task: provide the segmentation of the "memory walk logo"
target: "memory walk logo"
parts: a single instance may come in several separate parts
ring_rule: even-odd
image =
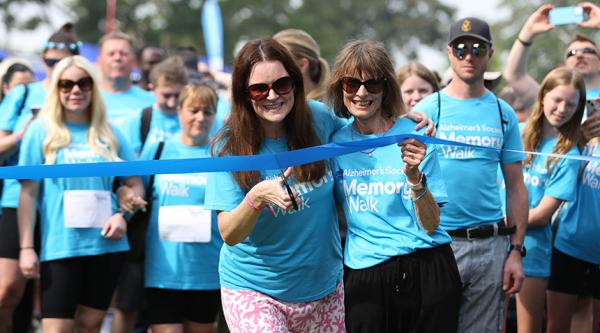
[[[328,184],[332,186],[334,181],[332,172],[328,169],[326,173],[322,178],[312,181],[299,183],[289,184],[293,192],[298,192],[301,200],[298,204],[298,210],[288,210],[290,211],[283,210],[277,206],[271,205],[274,211],[274,217],[290,215],[295,214],[306,209],[310,209],[312,204],[311,197],[307,194],[320,188]],[[273,179],[277,179],[280,177],[277,175],[266,177],[267,180]],[[288,178],[288,183],[290,180]]]
[[[163,175],[159,175],[159,185],[161,196],[182,197],[190,198],[190,186],[203,187],[207,185],[207,177],[203,174],[167,174]]]
[[[399,178],[396,176],[403,173],[402,168],[385,167],[387,168],[365,169],[347,169],[343,171],[343,188],[350,213],[361,212],[373,212],[378,213],[380,212],[378,207],[381,197],[387,195],[401,195],[405,200],[410,200],[410,190],[405,181],[398,181],[394,180],[386,181],[371,181],[354,178],[350,180],[346,177],[358,177],[387,175],[390,178]]]
[[[525,185],[531,185],[535,187],[539,187],[541,186],[546,187],[548,180],[547,176],[548,172],[547,167],[538,165],[534,165],[530,168],[526,169],[523,175]]]
[[[500,149],[503,145],[502,129],[488,126],[484,124],[478,125],[464,125],[440,124],[439,137],[440,139],[452,141],[486,147],[490,147]],[[460,159],[468,159],[475,158],[476,148],[441,145],[440,148],[445,158]],[[488,135],[481,135],[477,133],[484,133]]]
[[[91,163],[98,162],[102,160],[100,156],[95,152],[89,148],[88,144],[78,144],[72,143],[62,150],[64,159],[66,164],[87,163]]]
[[[600,165],[598,162],[594,161],[588,164],[583,175],[583,179],[582,182],[586,185],[593,189],[597,190],[600,189],[600,179],[599,181],[600,173]]]

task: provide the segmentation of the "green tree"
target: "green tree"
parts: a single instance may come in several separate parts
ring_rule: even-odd
[[[383,41],[391,51],[401,51],[409,58],[415,58],[421,43],[442,48],[455,12],[453,8],[437,0],[373,0],[369,1],[349,0],[328,1],[316,0],[220,0],[220,4],[223,15],[226,63],[232,61],[236,47],[240,42],[275,33],[280,30],[292,27],[306,30],[320,43],[324,57],[331,61],[343,43],[352,38],[369,37]],[[180,45],[193,45],[203,51],[203,42],[200,17],[202,1],[198,0],[118,0],[117,5],[118,28],[147,43],[159,44],[170,49]],[[104,31],[105,1],[68,0],[68,4],[77,20],[76,25],[79,36],[85,41],[97,41]]]
[[[52,0],[0,0],[0,21],[7,35],[16,30],[34,30],[41,26],[50,26],[50,20],[48,16],[49,9],[52,5]],[[30,6],[37,9],[32,11],[28,15],[24,15],[23,7]],[[13,45],[6,45],[6,40],[3,41],[4,48],[11,48]]]
[[[600,36],[600,31],[582,28],[572,25],[559,26],[544,34],[536,37],[535,42],[531,47],[528,59],[528,71],[539,83],[543,79],[548,72],[559,65],[563,63],[566,45],[573,36],[578,33],[590,37],[594,40],[599,40]],[[543,4],[549,2],[537,0],[532,1],[510,0],[502,0],[499,10],[508,10],[510,13],[507,18],[494,24],[493,29],[495,33],[495,46],[496,52],[503,52],[507,55],[524,23],[531,14]],[[573,6],[582,1],[574,0],[558,0],[551,3],[556,6]]]

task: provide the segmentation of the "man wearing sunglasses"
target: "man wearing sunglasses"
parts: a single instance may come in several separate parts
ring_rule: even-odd
[[[539,90],[539,83],[527,73],[527,57],[530,47],[534,42],[537,36],[554,29],[554,25],[549,23],[549,13],[555,6],[547,4],[537,9],[528,19],[520,31],[511,49],[503,75],[515,92],[523,105],[533,106]],[[590,38],[580,35],[576,35],[569,42],[564,52],[564,65],[568,68],[577,70],[584,76],[587,92],[587,99],[600,98],[600,50],[595,42]],[[588,14],[588,19],[577,24],[578,26],[596,29],[600,29],[600,7],[590,2],[585,2],[578,5]],[[583,131],[588,139],[593,137],[600,136],[600,115],[595,115],[583,123]]]
[[[482,149],[474,149],[441,145],[439,151],[440,167],[445,178],[449,202],[441,208],[440,226],[452,236],[452,246],[463,285],[458,332],[499,332],[502,318],[502,292],[511,293],[518,291],[524,278],[521,260],[521,252],[528,213],[526,189],[523,182],[521,162],[524,158],[524,154]],[[516,116],[509,105],[499,99],[484,86],[484,74],[493,54],[491,33],[488,23],[476,18],[463,18],[451,26],[447,52],[452,70],[452,79],[446,88],[422,100],[414,107],[414,111],[425,112],[437,125],[439,138],[497,148],[522,150]],[[508,223],[504,223],[502,206],[496,179],[499,165],[506,181]]]

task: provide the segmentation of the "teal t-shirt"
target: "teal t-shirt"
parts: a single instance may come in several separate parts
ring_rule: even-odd
[[[153,107],[151,120],[145,144],[153,144],[167,139],[180,130],[179,118],[177,113],[167,114]],[[142,149],[141,126],[141,113],[137,113],[127,119],[123,126],[125,133],[128,133],[127,137],[131,146],[136,154],[140,154]]]
[[[29,119],[33,116],[32,109],[39,110],[42,108],[46,94],[42,82],[36,82],[28,85],[28,92],[23,109],[19,116],[18,110],[24,98],[25,86],[21,85],[14,87],[2,101],[0,105],[0,130],[15,132],[21,131]],[[18,204],[20,189],[20,185],[18,181],[13,179],[5,179],[2,194],[2,207],[11,208],[17,208]],[[19,153],[16,151],[10,156],[6,158],[6,165],[10,166],[17,165]]]
[[[81,256],[87,256],[115,252],[127,251],[129,247],[126,236],[119,240],[108,240],[101,235],[101,229],[93,227],[85,228],[80,227],[76,228],[65,226],[64,203],[63,198],[66,190],[90,190],[110,192],[112,212],[116,212],[117,206],[116,197],[112,192],[114,177],[88,177],[86,178],[67,178],[45,179],[40,182],[40,193],[38,201],[38,207],[40,218],[41,245],[40,260],[45,261]],[[71,136],[71,141],[67,147],[61,148],[57,151],[56,164],[71,164],[104,162],[103,158],[91,150],[87,143],[89,124],[66,124]],[[36,120],[29,127],[23,139],[20,151],[19,165],[45,165],[45,158],[43,152],[43,144],[46,137],[46,130],[41,120]],[[119,132],[113,128],[113,132],[119,143],[118,156],[124,160],[131,160],[135,158],[133,152]]]
[[[548,171],[546,167],[547,158],[543,156],[535,156],[531,166],[524,166],[523,171],[524,181],[528,191],[528,201],[530,209],[537,207],[542,199],[546,195],[562,201],[569,202],[575,200],[578,170],[580,162],[576,160],[562,159]],[[530,276],[546,278],[550,276],[550,268],[552,241],[551,225],[549,220],[545,226],[536,228],[529,227],[526,233],[524,244],[527,250],[527,255],[523,260],[523,268],[526,275]],[[536,152],[551,153],[557,142],[557,137],[542,140]],[[573,147],[567,155],[580,156],[577,148]]]
[[[116,93],[101,91],[107,111],[107,118],[112,125],[118,128],[125,135],[128,137],[132,134],[127,132],[128,129],[124,126],[127,119],[131,117],[140,116],[141,110],[154,104],[155,98],[152,93],[144,90],[137,86],[133,85],[127,91]]]
[[[401,157],[401,151],[397,144],[364,152],[360,152],[336,157],[331,164],[335,175],[336,195],[344,210],[348,226],[344,257],[345,265],[356,270],[372,267],[393,257],[408,254],[420,249],[427,249],[452,242],[450,236],[439,227],[429,234],[420,226],[416,217],[410,189],[406,182],[406,177],[403,172],[404,163]],[[426,175],[428,187],[437,202],[446,202],[447,198],[445,185],[440,169],[435,145],[430,145],[425,158],[420,166],[420,170]],[[342,142],[355,141],[379,137],[381,134],[365,135],[356,132],[349,123],[332,136],[332,142]],[[405,118],[398,118],[386,135],[417,134],[414,130],[415,123]]]
[[[284,211],[274,206],[274,215],[265,210],[259,216],[255,226],[247,238],[234,246],[222,245],[219,267],[221,285],[229,289],[246,290],[253,290],[287,302],[304,302],[318,300],[334,291],[343,274],[340,238],[336,208],[333,193],[333,176],[329,169],[324,177],[314,181],[298,183],[291,177],[287,180],[293,191],[300,193],[301,201],[298,211]],[[237,207],[244,199],[246,192],[240,188],[231,173],[210,173],[206,190],[205,208],[220,211],[230,211]],[[323,142],[327,142],[330,135],[344,122],[320,103],[310,107],[317,134]],[[266,139],[258,154],[267,154],[288,151],[287,138],[282,138],[277,140]],[[262,172],[263,179],[273,179],[280,175],[280,170],[267,170]]]
[[[560,221],[554,245],[559,251],[576,258],[596,265],[600,265],[600,243],[599,239],[600,231],[600,162],[596,161],[585,163],[583,174],[577,184],[577,196],[574,202],[569,204],[566,212]],[[588,145],[586,155],[600,157],[600,145]]]
[[[441,226],[447,231],[493,223],[503,218],[497,178],[498,165],[524,161],[524,154],[507,151],[440,145],[438,152],[442,172],[446,183],[449,202],[441,208]],[[454,98],[441,91],[441,109],[438,116],[438,94],[432,94],[421,101],[415,106],[414,111],[423,112],[438,126],[437,138],[501,149],[522,150],[522,145],[515,114],[508,104],[499,99],[490,91],[478,98],[466,99]],[[500,112],[506,123],[502,124]]]
[[[208,174],[204,173],[194,173],[192,174],[171,174],[155,175],[154,180],[152,198],[152,209],[146,237],[145,287],[184,290],[212,290],[220,288],[218,271],[219,255],[223,243],[217,225],[216,213],[211,211],[196,215],[192,214],[204,208],[205,190]],[[179,133],[166,140],[160,159],[197,158],[210,157],[210,145],[193,147],[182,144]],[[166,234],[172,225],[167,223],[169,218],[176,219],[178,215],[172,213],[173,209],[190,212],[188,216],[195,216],[198,220],[194,229],[183,223],[183,227],[175,224],[187,233],[196,233],[191,239],[160,236]],[[156,142],[144,146],[141,160],[153,160],[158,146]]]

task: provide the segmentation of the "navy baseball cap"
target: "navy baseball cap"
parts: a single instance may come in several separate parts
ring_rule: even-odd
[[[492,39],[489,25],[484,21],[480,19],[472,17],[466,17],[468,18],[463,18],[453,23],[450,29],[448,44],[450,44],[458,38],[466,36],[473,37],[481,40],[489,44],[492,44]]]

